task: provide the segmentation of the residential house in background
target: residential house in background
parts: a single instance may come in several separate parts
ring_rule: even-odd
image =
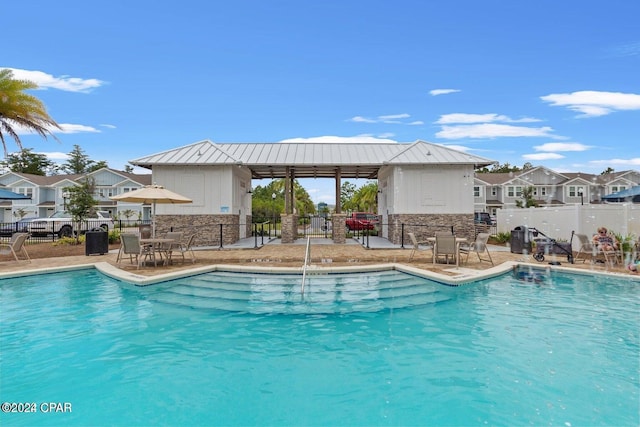
[[[66,195],[65,188],[78,185],[80,181],[86,178],[95,179],[96,191],[94,197],[98,202],[97,209],[108,211],[115,217],[121,212],[127,209],[134,211],[136,215],[131,219],[150,219],[150,207],[137,204],[118,204],[109,197],[151,184],[151,174],[134,174],[107,168],[102,168],[91,173],[79,175],[64,175],[44,176],[13,172],[8,172],[0,176],[0,187],[32,197],[28,200],[10,200],[0,201],[0,222],[12,222],[20,219],[14,214],[20,210],[26,213],[25,219],[40,217],[46,217],[57,211],[66,210]]]
[[[541,166],[517,172],[503,173],[476,173],[474,181],[474,208],[476,212],[488,212],[492,215],[496,214],[497,209],[506,208],[515,208],[517,200],[523,200],[523,190],[528,187],[533,187],[533,197],[540,206],[554,206],[572,204],[600,204],[603,196],[636,186],[640,184],[640,171],[630,170],[597,175],[585,173],[560,173]]]

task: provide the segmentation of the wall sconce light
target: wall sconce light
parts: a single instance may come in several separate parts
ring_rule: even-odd
[[[252,194],[252,190],[250,187],[247,191],[247,194]]]

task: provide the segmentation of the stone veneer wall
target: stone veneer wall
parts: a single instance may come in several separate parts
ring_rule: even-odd
[[[239,215],[156,215],[156,235],[161,235],[172,230],[183,232],[185,237],[195,233],[196,235],[194,246],[220,246],[220,224],[223,224],[222,229],[222,242],[223,246],[237,242],[239,239]]]
[[[474,218],[473,214],[391,214],[388,218],[388,236],[389,241],[395,244],[402,244],[402,224],[404,224],[404,243],[405,247],[411,245],[407,232],[414,232],[418,241],[424,241],[428,237],[433,237],[436,231],[444,231],[449,229],[453,225],[455,235],[459,237],[465,237],[471,241],[475,239],[475,235]]]
[[[342,244],[346,243],[346,214],[332,214],[332,238],[335,244]]]
[[[298,215],[293,214],[281,214],[281,243],[285,244],[294,243],[297,238],[298,230]]]

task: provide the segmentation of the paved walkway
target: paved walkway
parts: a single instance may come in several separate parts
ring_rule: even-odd
[[[69,266],[88,265],[99,263],[107,263],[120,270],[141,276],[156,276],[215,265],[225,265],[248,266],[264,269],[279,267],[301,268],[305,258],[306,239],[298,239],[294,244],[284,244],[278,239],[259,241],[257,248],[255,238],[248,238],[222,248],[216,247],[197,248],[195,252],[196,264],[189,262],[184,263],[178,262],[165,266],[147,266],[139,269],[127,259],[117,263],[117,249],[105,255],[85,256],[72,256],[34,259],[30,262],[0,261],[0,273],[16,273]],[[493,266],[489,263],[480,261],[476,255],[472,254],[459,266],[433,263],[431,250],[417,251],[413,259],[409,259],[412,251],[410,246],[401,247],[379,237],[369,237],[369,248],[363,245],[361,240],[350,239],[344,244],[335,244],[329,239],[312,239],[311,256],[311,264],[317,267],[342,267],[367,266],[385,264],[399,264],[424,271],[428,271],[455,277],[481,275]],[[590,263],[568,264],[565,257],[556,256],[538,264],[531,256],[511,253],[508,247],[490,245],[489,250],[496,266],[506,263],[530,263],[539,267],[546,267],[549,261],[556,260],[562,263],[562,267],[568,267],[597,272],[611,272],[629,276],[629,271],[620,266],[612,267]]]

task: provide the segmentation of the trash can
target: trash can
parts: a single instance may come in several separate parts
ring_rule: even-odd
[[[100,255],[108,253],[108,232],[100,228],[94,228],[93,230],[86,232],[85,237],[85,252],[86,256],[93,255]]]
[[[530,240],[529,231],[527,226],[519,226],[514,228],[511,232],[511,236],[510,245],[511,253],[517,253],[521,254],[525,252],[531,254],[532,249],[532,245]]]

